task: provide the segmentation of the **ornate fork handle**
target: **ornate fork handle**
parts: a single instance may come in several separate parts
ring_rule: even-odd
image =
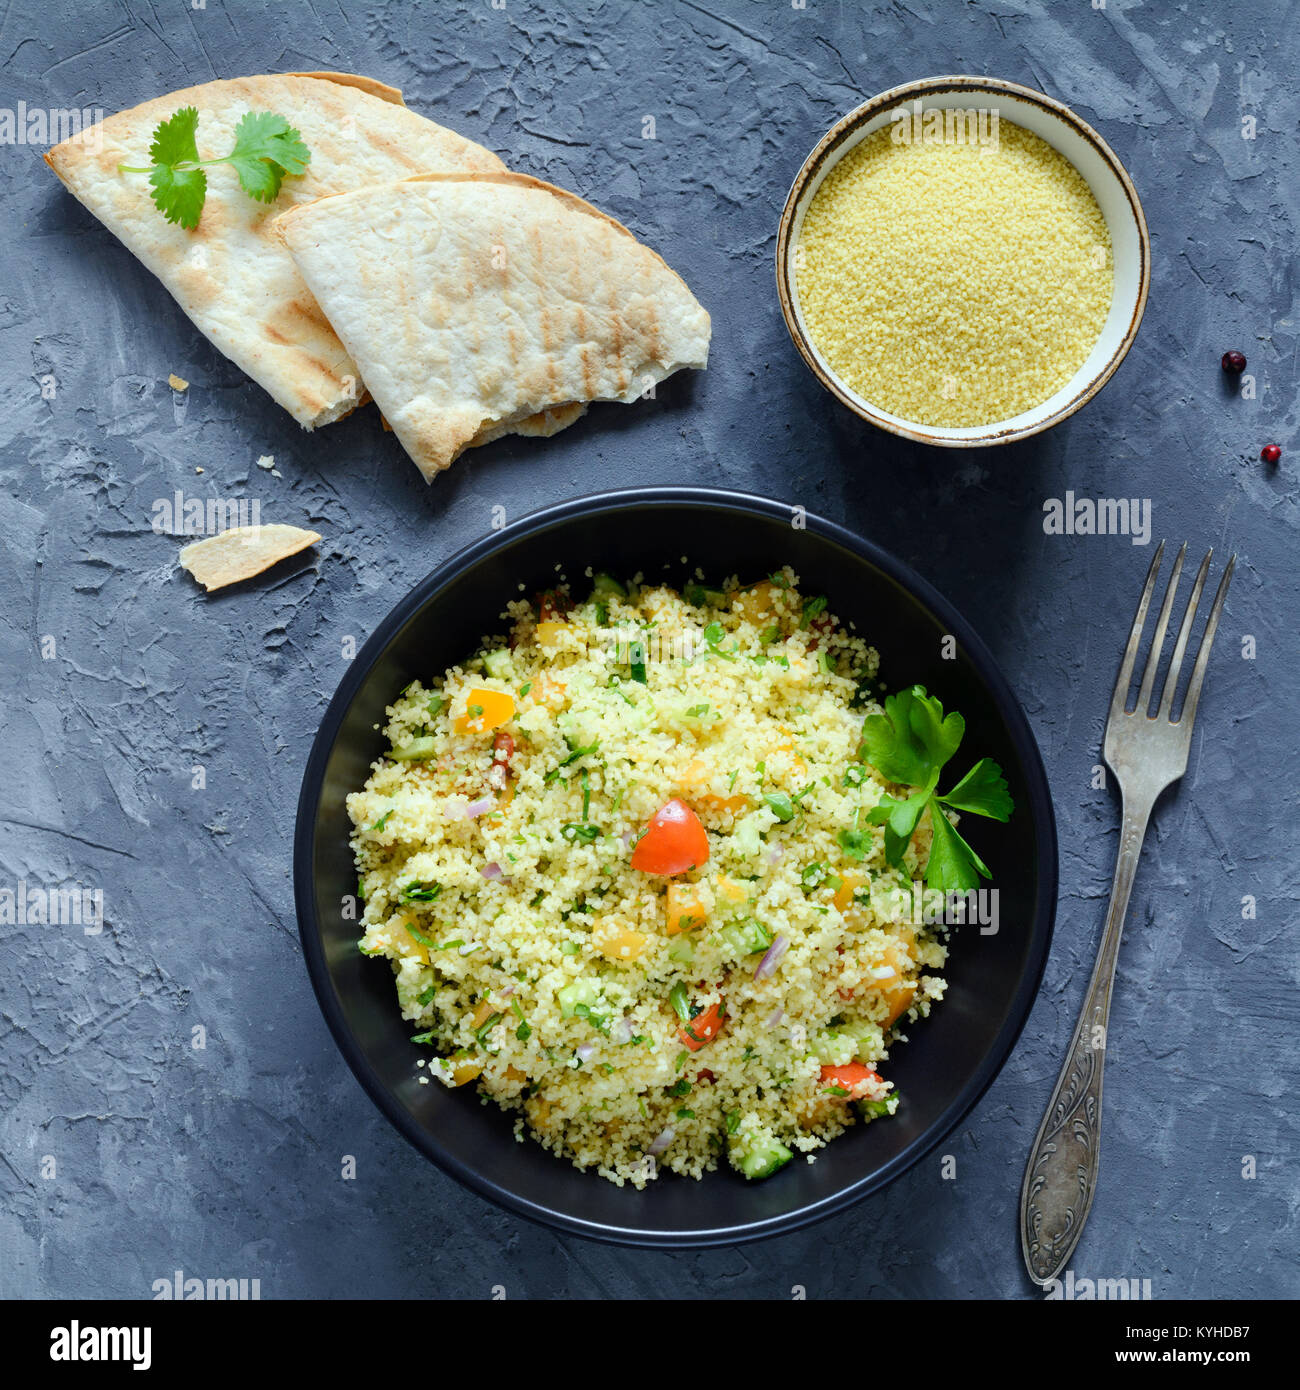
[[[1021,1241],[1026,1265],[1035,1281],[1043,1285],[1059,1275],[1078,1243],[1095,1192],[1098,1170],[1104,1058],[1111,998],[1124,920],[1151,809],[1151,800],[1134,806],[1125,794],[1120,844],[1106,922],[1099,952],[1066,1057],[1030,1153],[1021,1190]]]

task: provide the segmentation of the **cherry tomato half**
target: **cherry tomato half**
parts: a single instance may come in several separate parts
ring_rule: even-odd
[[[716,1003],[692,1018],[690,1022],[678,1030],[678,1036],[689,1051],[694,1052],[716,1037],[722,1028],[724,1018],[721,1005]]]
[[[503,790],[508,786],[511,769],[510,764],[515,752],[515,741],[510,733],[504,730],[498,730],[495,735],[493,745],[493,762],[488,774],[489,785],[498,791]]]
[[[651,819],[648,827],[636,844],[631,857],[631,867],[648,873],[667,876],[680,874],[705,863],[709,857],[709,844],[706,831],[694,811],[679,799],[673,799],[660,808]]]
[[[873,1068],[856,1062],[838,1066],[821,1066],[820,1077],[822,1087],[842,1090],[848,1093],[843,1099],[859,1099],[868,1082],[878,1082],[880,1078]]]

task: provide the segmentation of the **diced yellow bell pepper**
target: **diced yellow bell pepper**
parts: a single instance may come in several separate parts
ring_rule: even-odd
[[[707,919],[707,912],[699,884],[684,882],[670,882],[667,888],[666,909],[666,931],[668,935],[675,935],[702,926]]]
[[[567,689],[565,681],[543,673],[535,678],[532,685],[531,696],[536,703],[553,712],[562,709],[567,699]]]
[[[501,1012],[501,1008],[490,1000],[485,998],[480,1000],[469,1020],[471,1029],[477,1031],[493,1014]]]
[[[495,730],[508,722],[515,715],[515,703],[512,695],[488,688],[473,688],[467,693],[465,713],[455,720],[456,732],[478,734]]]
[[[716,882],[716,895],[720,900],[730,904],[738,904],[746,902],[748,898],[748,890],[745,885],[732,879],[725,875],[720,875]]]
[[[889,942],[882,954],[881,964],[890,967],[895,971],[895,975],[888,979],[877,981],[875,986],[886,1002],[889,1011],[881,1026],[888,1029],[910,1007],[916,993],[917,985],[915,981],[904,979],[904,973],[911,965],[910,949],[912,944],[909,932],[908,939]]]
[[[545,620],[538,623],[536,627],[536,642],[543,647],[554,647],[569,625],[563,621]]]
[[[637,959],[643,952],[648,940],[647,936],[629,927],[616,923],[605,923],[593,932],[592,940],[597,950],[608,959],[620,961]]]
[[[482,1073],[483,1065],[482,1061],[464,1060],[456,1064],[452,1070],[452,1081],[454,1086],[461,1086],[473,1081]]]
[[[429,961],[428,948],[412,936],[405,922],[389,923],[389,930],[393,948],[396,953],[404,958],[416,958],[427,965]]]
[[[677,787],[691,804],[704,810],[737,815],[749,806],[749,798],[742,794],[722,796],[709,789],[713,774],[711,768],[702,760],[697,758],[690,761],[677,778]]]
[[[765,580],[731,595],[733,601],[740,604],[742,615],[748,621],[757,625],[767,625],[776,616],[775,597],[779,589],[769,580]]]
[[[796,748],[793,732],[784,725],[779,726],[783,738],[773,746],[775,752],[788,754],[791,771],[799,778],[806,776],[808,768],[805,760]],[[771,770],[776,771],[776,767]]]
[[[840,887],[835,891],[833,899],[834,906],[843,914],[853,903],[855,892],[867,882],[867,877],[859,871],[851,869],[846,869],[840,874],[841,882]]]

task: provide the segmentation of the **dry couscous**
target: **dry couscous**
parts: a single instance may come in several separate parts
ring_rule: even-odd
[[[835,164],[809,204],[796,253],[797,294],[809,336],[836,375],[872,405],[908,420],[939,427],[982,426],[1013,417],[1044,402],[1068,382],[1089,355],[1106,321],[1113,287],[1110,235],[1104,217],[1087,183],[1066,159],[1036,134],[1002,120],[995,143],[918,139],[897,143],[897,125],[873,132]]]
[[[905,1020],[923,1017],[944,994],[942,933],[910,910],[931,859],[941,887],[959,887],[971,863],[987,872],[954,829],[958,807],[1004,818],[1011,805],[997,767],[983,759],[939,806],[936,770],[960,742],[961,722],[918,689],[878,703],[877,653],[834,620],[824,598],[804,598],[788,569],[754,585],[674,589],[595,576],[591,597],[575,604],[563,588],[508,605],[508,632],[435,681],[412,683],[387,711],[390,749],[348,803],[363,904],[361,951],[391,961],[402,1015],[434,1050],[423,1073],[448,1086],[476,1084],[484,1096],[519,1114],[515,1131],[618,1183],[642,1186],[662,1169],[698,1177],[725,1158],[746,1177],[763,1177],[857,1123],[894,1113],[900,1098],[878,1071]]]

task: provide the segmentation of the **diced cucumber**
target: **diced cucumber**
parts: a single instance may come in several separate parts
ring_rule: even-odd
[[[771,826],[777,823],[777,817],[768,807],[763,806],[748,814],[737,822],[731,836],[731,846],[737,854],[746,857],[753,857],[759,853],[762,843],[762,837]]]
[[[856,1040],[847,1033],[843,1033],[833,1030],[823,1030],[813,1035],[809,1040],[809,1049],[823,1066],[846,1066],[854,1060],[857,1047]]]
[[[595,575],[593,582],[593,594],[615,595],[626,598],[628,592],[625,586],[604,571]]]
[[[574,1017],[579,1006],[584,1005],[590,1009],[600,1002],[601,996],[598,984],[593,980],[582,978],[562,987],[556,992],[556,997],[561,1007],[562,1017],[567,1019]]]
[[[727,954],[734,958],[764,952],[772,945],[773,936],[763,924],[753,917],[743,920],[730,922],[719,928],[715,934]]]
[[[437,739],[432,736],[423,736],[413,739],[410,743],[399,749],[392,749],[389,755],[392,759],[408,761],[429,759],[437,750]]]
[[[784,1145],[766,1128],[760,1128],[732,1138],[729,1157],[732,1163],[747,1179],[754,1180],[770,1177],[793,1157],[791,1150]]]
[[[660,704],[661,714],[666,723],[672,724],[681,723],[693,728],[706,727],[720,722],[721,714],[712,708],[707,696],[692,687],[683,694],[674,694],[662,700]]]
[[[893,1115],[898,1108],[899,1096],[896,1091],[891,1093],[882,1100],[865,1100],[856,1102],[859,1113],[864,1121]]]
[[[487,653],[483,658],[485,670],[493,678],[503,680],[510,680],[513,674],[511,654],[508,649],[503,648]]]
[[[556,721],[558,727],[568,746],[572,750],[584,746],[576,714],[571,711],[566,711],[559,714]]]
[[[689,965],[694,964],[695,950],[694,944],[687,933],[683,932],[674,937],[667,953],[669,958],[677,963]]]
[[[687,602],[697,607],[708,606],[725,609],[729,606],[727,595],[720,591],[709,588],[701,584],[693,582],[684,586],[683,595]]]
[[[877,1024],[867,1021],[847,1021],[838,1025],[836,1031],[854,1041],[854,1060],[870,1062],[879,1057],[884,1046],[882,1030]]]

